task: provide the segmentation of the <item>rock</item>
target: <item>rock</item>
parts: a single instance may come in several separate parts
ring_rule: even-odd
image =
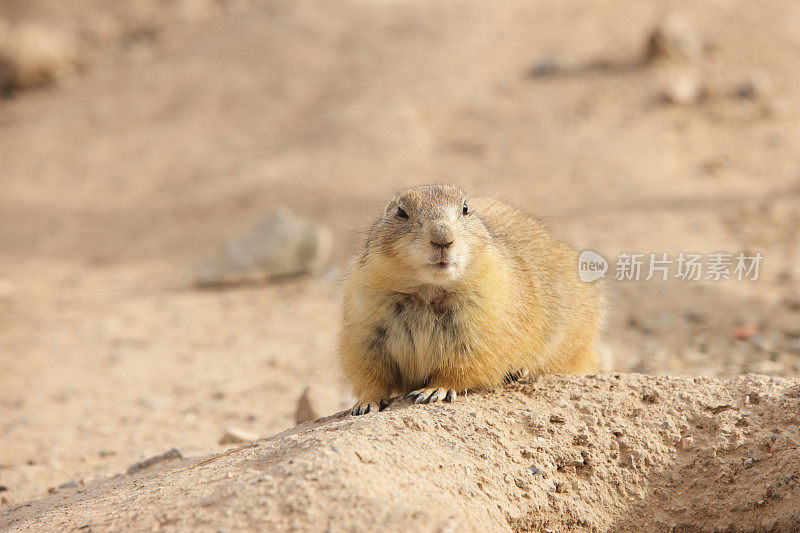
[[[702,162],[700,166],[701,171],[710,176],[719,176],[726,170],[731,167],[731,160],[729,156],[723,154],[709,158]],[[688,321],[694,323],[701,323],[705,322],[705,318],[702,314],[689,312],[685,315]]]
[[[312,402],[310,387],[307,386],[303,391],[298,401],[295,416],[295,423],[298,425],[308,421],[316,420],[320,417]]]
[[[645,60],[650,61],[669,59],[694,60],[700,56],[703,50],[703,43],[688,21],[675,13],[664,18],[650,33],[645,50]]]
[[[237,444],[253,442],[253,441],[258,440],[259,436],[253,433],[235,428],[227,428],[218,443],[222,445],[231,444]]]
[[[0,20],[0,92],[40,87],[56,83],[76,72],[81,66],[77,39],[72,35],[57,28],[42,24],[31,22],[9,25]]]
[[[692,105],[698,103],[706,97],[707,91],[700,81],[691,76],[681,76],[670,81],[664,89],[662,93],[662,99],[668,103],[680,105]]]
[[[538,62],[531,68],[530,73],[531,77],[542,77],[555,74],[560,72],[564,69],[556,62],[551,60],[542,60]]]
[[[183,457],[180,451],[176,448],[172,448],[164,453],[133,464],[127,469],[127,474],[131,475],[146,469],[154,465],[159,463],[177,459],[182,459]]]
[[[768,95],[771,91],[771,81],[768,75],[759,72],[750,75],[742,80],[730,91],[730,95],[737,98],[748,99],[753,100],[762,98]]]
[[[330,256],[332,240],[329,230],[312,224],[295,216],[287,208],[279,208],[260,221],[255,227],[229,242],[211,258],[199,266],[196,279],[197,284],[201,286],[212,286],[250,282],[307,273],[319,273],[327,263]]]
[[[165,399],[149,396],[143,396],[137,399],[137,403],[146,408],[153,409],[164,407],[167,403]]]
[[[735,327],[732,331],[732,335],[734,339],[739,340],[747,340],[755,336],[758,332],[758,326],[754,323],[746,323]]]
[[[800,294],[792,294],[787,296],[782,300],[782,304],[789,310],[793,312],[800,312]]]

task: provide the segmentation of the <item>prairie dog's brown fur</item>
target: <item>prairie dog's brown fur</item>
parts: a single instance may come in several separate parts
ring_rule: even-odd
[[[456,186],[433,185],[406,189],[393,198],[371,230],[362,253],[354,262],[345,283],[343,324],[339,346],[341,364],[357,399],[353,415],[379,410],[393,393],[411,393],[420,402],[454,399],[458,392],[494,388],[510,377],[532,374],[597,372],[598,361],[595,349],[602,328],[604,305],[597,283],[584,283],[578,277],[578,254],[573,248],[552,236],[539,221],[505,203],[489,198],[469,198]]]

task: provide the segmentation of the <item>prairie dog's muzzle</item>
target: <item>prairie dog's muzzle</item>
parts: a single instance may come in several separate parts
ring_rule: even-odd
[[[454,242],[454,232],[452,226],[443,222],[436,222],[431,225],[430,241],[433,246],[437,248],[447,248]]]

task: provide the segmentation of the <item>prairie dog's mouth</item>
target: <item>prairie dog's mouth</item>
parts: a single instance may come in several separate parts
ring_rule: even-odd
[[[441,260],[443,261],[433,262],[429,263],[428,266],[434,269],[441,270],[446,270],[454,266],[454,261],[445,261]]]

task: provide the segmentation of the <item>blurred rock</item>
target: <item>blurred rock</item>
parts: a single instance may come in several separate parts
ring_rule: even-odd
[[[137,399],[138,404],[149,409],[155,409],[163,407],[167,404],[167,401],[161,398],[154,397],[150,396],[144,396]]]
[[[542,77],[555,74],[560,72],[563,70],[561,65],[559,65],[556,61],[545,59],[546,60],[541,60],[534,64],[530,71],[530,77]]]
[[[694,60],[700,56],[703,50],[703,45],[702,41],[686,19],[676,14],[672,14],[663,19],[650,33],[645,50],[645,60],[651,61],[666,59]]]
[[[774,98],[769,98],[771,99],[762,100],[760,106],[760,110],[763,117],[768,118],[773,118],[785,116],[791,112],[790,108],[785,100],[778,100]]]
[[[133,464],[128,469],[126,474],[131,475],[137,473],[159,463],[177,459],[182,459],[183,457],[180,451],[176,448],[172,448],[164,453]]]
[[[724,154],[712,157],[702,162],[699,169],[705,174],[711,176],[719,176],[726,170],[732,166],[731,158],[727,155]]]
[[[212,286],[248,282],[306,273],[319,273],[327,263],[330,256],[332,240],[329,230],[312,224],[295,216],[287,208],[278,208],[250,230],[229,242],[210,259],[199,267],[196,281],[199,286]]]
[[[668,103],[680,105],[692,105],[697,103],[704,99],[707,93],[706,88],[696,78],[689,76],[681,76],[669,82],[662,93],[662,99]]]
[[[694,324],[701,324],[707,322],[707,317],[705,313],[694,311],[689,311],[684,314],[684,317],[687,322]]]
[[[733,338],[739,340],[747,340],[755,336],[758,332],[758,326],[754,323],[745,323],[734,328],[732,332]]]
[[[295,423],[298,425],[308,421],[317,420],[320,416],[315,408],[314,408],[311,389],[307,385],[298,401],[295,417]]]
[[[253,433],[243,430],[235,428],[227,428],[225,432],[218,442],[222,445],[229,444],[237,444],[253,442],[253,441],[258,440],[259,436]]]
[[[730,92],[731,96],[744,99],[749,99],[753,100],[762,98],[769,95],[771,91],[771,79],[764,73],[755,73],[741,80]]]
[[[790,294],[783,299],[782,302],[785,307],[791,311],[796,312],[800,312],[800,295],[796,294]]]
[[[59,29],[38,23],[25,23],[9,25],[0,20],[0,91],[5,92],[22,89],[27,89],[44,86],[56,83],[73,74],[82,66],[77,39],[71,34]]]

